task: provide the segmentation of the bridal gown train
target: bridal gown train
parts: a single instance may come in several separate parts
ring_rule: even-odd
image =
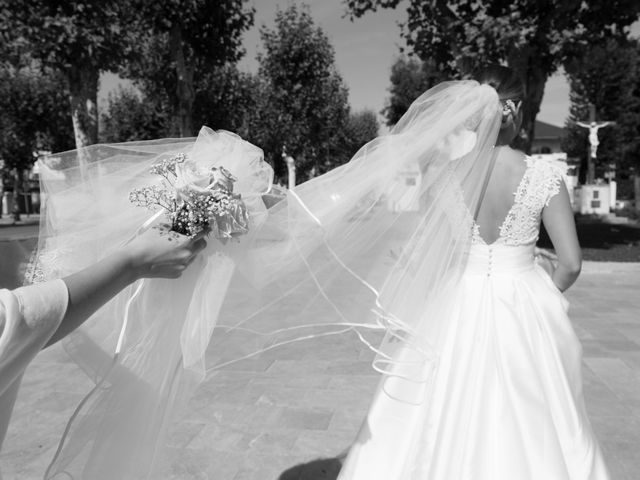
[[[528,159],[525,173],[515,193],[515,200],[501,227],[499,239],[490,245],[483,241],[475,224],[466,270],[451,296],[454,306],[434,373],[422,402],[416,406],[392,398],[380,385],[363,425],[341,471],[340,480],[603,480],[609,476],[586,413],[581,382],[581,347],[567,315],[568,303],[545,271],[534,263],[534,246],[538,237],[542,211],[552,196],[558,193],[562,178],[561,170],[551,162]]]

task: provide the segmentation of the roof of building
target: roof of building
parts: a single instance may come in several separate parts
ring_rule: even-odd
[[[540,121],[536,120],[534,130],[534,139],[546,139],[559,138],[563,137],[565,133],[564,128],[553,125]]]

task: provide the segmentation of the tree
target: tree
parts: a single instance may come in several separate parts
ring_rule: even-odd
[[[139,54],[123,69],[124,75],[139,81],[149,91],[162,90],[171,103],[174,114],[174,127],[179,135],[184,137],[193,135],[193,109],[200,78],[229,63],[236,63],[244,53],[241,45],[242,35],[253,23],[254,8],[245,8],[246,0],[172,0],[160,2],[148,0],[134,0],[132,4],[142,20],[137,26],[138,48]]]
[[[247,131],[247,119],[251,111],[256,108],[257,92],[260,82],[256,76],[238,71],[235,65],[228,65],[212,69],[209,73],[202,74],[194,84],[196,91],[192,116],[194,125],[205,125],[217,130],[222,129],[232,131],[244,136]],[[118,142],[159,138],[171,136],[174,129],[172,103],[165,91],[150,88],[149,84],[143,83],[139,87],[122,88],[109,95],[106,112],[101,113],[100,140],[104,142]]]
[[[235,132],[243,136],[248,135],[248,119],[259,103],[258,95],[261,89],[260,81],[257,76],[239,71],[235,65],[229,64],[215,68],[201,76],[196,86],[196,99],[193,112],[194,124],[199,125],[206,125],[214,129],[223,129]]]
[[[18,2],[7,0],[0,0],[0,38],[2,42],[0,49],[6,58],[15,65],[22,66],[25,59],[34,59],[45,67],[59,72],[64,76],[71,106],[71,112],[77,148],[96,143],[98,136],[97,92],[100,70],[116,70],[122,60],[130,53],[133,44],[130,25],[135,17],[128,8],[128,2],[121,0],[103,0],[99,2],[84,0],[71,0],[63,2],[48,0],[25,0]]]
[[[527,93],[524,103],[524,113],[522,137],[518,139],[518,146],[529,152],[536,116],[539,110],[547,78],[562,65],[581,55],[587,46],[607,38],[625,36],[625,29],[639,17],[640,3],[635,0],[602,0],[586,2],[579,0],[409,0],[407,21],[404,25],[403,35],[407,44],[421,59],[432,62],[437,69],[451,78],[469,77],[475,69],[489,62],[506,63],[517,71],[526,85]],[[345,0],[348,11],[354,19],[378,8],[396,8],[401,0]]]
[[[20,192],[23,182],[23,172],[31,168],[36,158],[34,154],[40,151],[63,151],[72,148],[74,135],[68,106],[65,80],[59,74],[46,70],[32,68],[14,69],[6,66],[0,69],[0,130],[0,156],[3,166],[3,178],[9,177],[11,187],[15,193]]]
[[[379,134],[379,124],[376,113],[370,110],[364,110],[354,113],[350,113],[344,132],[344,142],[343,157],[345,162],[351,159],[357,152],[360,148],[370,141],[376,138]]]
[[[392,66],[391,73],[391,79],[390,96],[386,105],[383,111],[386,117],[388,126],[394,126],[416,98],[427,90],[443,80],[443,76],[434,68],[431,62],[424,62],[415,58],[408,58],[403,56],[398,58]]]
[[[170,113],[166,108],[164,102],[158,100],[157,96],[148,95],[133,88],[124,88],[120,87],[115,93],[111,93],[108,98],[106,111],[101,114],[100,123],[100,142],[113,143],[140,140],[146,140],[166,137],[169,131]]]
[[[285,168],[281,155],[284,147],[295,158],[298,177],[303,180],[316,173],[320,173],[335,166],[345,160],[339,153],[341,136],[348,119],[349,110],[347,89],[335,66],[333,48],[323,30],[315,25],[307,8],[300,8],[292,5],[285,10],[277,10],[274,30],[262,27],[261,34],[264,50],[258,57],[260,81],[256,89],[257,99],[255,111],[249,115],[247,129],[248,139],[263,148],[266,157],[274,166],[277,175],[284,176]]]

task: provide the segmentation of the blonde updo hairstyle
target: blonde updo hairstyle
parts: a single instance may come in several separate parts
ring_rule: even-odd
[[[503,116],[500,132],[497,143],[499,145],[509,145],[517,135],[520,130],[522,123],[522,106],[525,95],[525,91],[524,84],[512,68],[497,65],[489,65],[484,68],[476,75],[476,79],[479,83],[489,85],[497,91],[501,103]]]

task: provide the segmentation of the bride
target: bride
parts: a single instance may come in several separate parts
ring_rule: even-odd
[[[441,335],[438,364],[420,402],[408,406],[388,393],[383,382],[374,399],[366,419],[338,478],[343,480],[372,479],[564,479],[605,480],[609,476],[588,419],[582,394],[581,367],[581,346],[566,314],[568,303],[561,293],[575,282],[581,269],[581,255],[568,194],[562,178],[563,168],[553,161],[535,160],[508,146],[520,129],[523,87],[512,71],[503,67],[485,68],[477,80],[496,89],[503,107],[502,122],[496,144],[495,162],[473,224],[472,238],[462,275],[447,293],[451,308]],[[542,219],[559,259],[550,276],[534,263],[534,250]]]
[[[561,292],[569,288],[579,274],[581,258],[561,165],[533,160],[508,146],[520,128],[523,87],[510,68],[490,66],[474,81],[446,82],[422,94],[389,134],[366,144],[349,163],[276,196],[271,188],[272,172],[258,148],[229,133],[203,129],[197,140],[166,140],[97,146],[52,157],[41,171],[47,199],[39,252],[41,278],[53,278],[93,263],[149,222],[149,213],[128,203],[129,191],[155,182],[149,168],[184,152],[194,166],[185,182],[194,184],[213,167],[225,167],[237,180],[234,186],[248,212],[248,232],[231,240],[211,238],[202,257],[179,282],[148,281],[130,287],[66,343],[67,351],[97,383],[71,417],[45,478],[158,478],[166,458],[165,437],[176,412],[208,373],[293,342],[339,334],[352,334],[376,352],[372,367],[381,373],[380,384],[368,414],[339,476],[344,480],[536,479],[603,480],[609,477],[586,414],[581,385],[581,348],[566,314],[568,304]],[[558,253],[557,267],[547,263],[550,274],[533,260],[541,219]]]

